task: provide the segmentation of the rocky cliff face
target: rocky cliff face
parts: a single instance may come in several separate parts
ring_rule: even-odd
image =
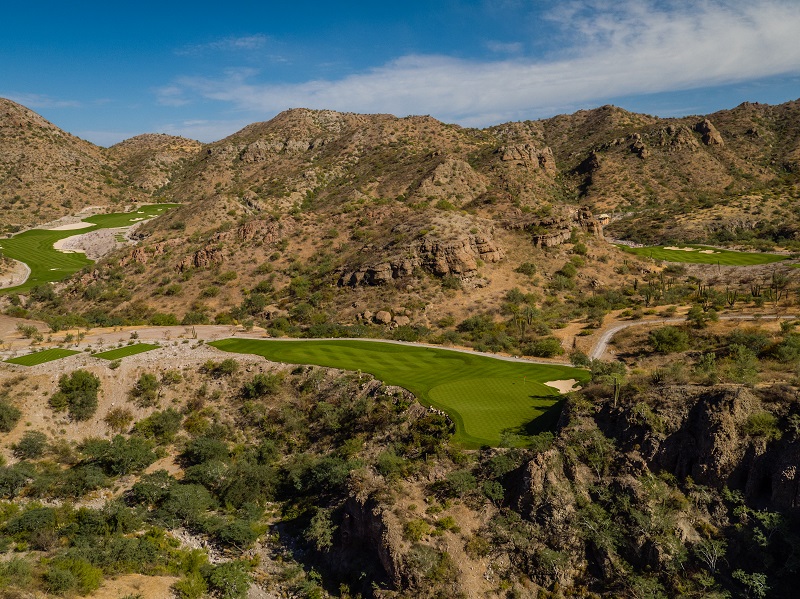
[[[796,471],[800,458],[800,439],[795,435],[776,439],[746,432],[748,420],[755,414],[766,411],[777,412],[782,418],[798,409],[796,397],[787,404],[766,403],[776,392],[768,390],[758,394],[745,388],[733,386],[718,386],[713,388],[695,387],[678,387],[666,388],[652,394],[636,405],[626,405],[616,408],[606,405],[597,417],[600,427],[609,435],[619,440],[625,448],[632,449],[636,447],[653,470],[667,470],[681,480],[690,477],[697,483],[718,488],[726,487],[742,490],[751,503],[779,510],[800,508],[800,474]]]

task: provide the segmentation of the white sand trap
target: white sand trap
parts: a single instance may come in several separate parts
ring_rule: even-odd
[[[542,384],[549,386],[557,390],[561,393],[566,393],[570,392],[577,383],[577,379],[569,379],[565,380],[550,381]]]
[[[68,249],[64,247],[67,241],[73,237],[69,237],[57,241],[53,244],[53,248],[64,253],[77,253],[75,252],[85,253],[85,251],[80,249],[70,248]]]
[[[94,226],[94,224],[86,222],[81,221],[81,222],[66,224],[51,228],[48,230],[54,231],[73,230],[85,228]]]
[[[138,211],[135,213],[140,214],[144,214],[144,211]]]
[[[720,253],[710,249],[705,249],[707,250],[700,250],[699,253],[704,254],[713,254]]]
[[[144,220],[144,217],[139,217],[141,218],[137,218],[131,219],[131,222],[135,222]]]

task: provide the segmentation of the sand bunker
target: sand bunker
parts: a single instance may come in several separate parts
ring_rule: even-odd
[[[47,230],[57,231],[70,230],[80,229],[94,226],[94,223],[82,222],[76,222],[53,227]]]
[[[79,248],[74,246],[74,241],[69,241],[75,239],[73,238],[79,236],[74,236],[72,237],[65,238],[57,241],[53,244],[53,248],[64,253],[77,253],[75,252],[85,253],[85,250]]]
[[[720,253],[710,249],[705,249],[707,250],[700,250],[699,253],[704,254],[711,254]]]
[[[689,252],[696,251],[695,248],[685,247],[677,247],[671,246],[669,247],[664,247],[663,249],[667,250],[676,251],[684,251]]]
[[[578,381],[575,379],[569,379],[565,380],[561,380],[545,382],[543,384],[551,387],[556,389],[561,393],[567,393],[573,390],[573,388]]]

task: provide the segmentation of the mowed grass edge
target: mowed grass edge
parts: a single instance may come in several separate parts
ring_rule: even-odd
[[[455,440],[468,448],[499,444],[503,431],[512,431],[524,437],[541,430],[544,423],[536,420],[556,408],[562,396],[554,389],[542,383],[549,381],[571,379],[587,381],[589,372],[568,366],[514,362],[450,350],[373,341],[343,340],[310,340],[296,341],[240,339],[217,340],[207,344],[223,351],[260,355],[272,361],[321,366],[369,373],[388,384],[404,387],[413,393],[424,403],[447,412],[456,424]]]
[[[622,245],[617,246],[626,252],[663,261],[680,263],[715,264],[730,266],[746,266],[766,264],[786,260],[789,256],[757,252],[740,252],[699,245],[682,245],[675,246],[651,246],[634,248]],[[667,247],[692,248],[692,251],[666,249]],[[710,250],[715,253],[700,253],[704,250]]]
[[[56,348],[52,348],[5,360],[6,363],[27,366],[33,366],[56,360],[76,354],[80,353],[79,351]]]
[[[178,204],[155,204],[143,206],[136,212],[103,214],[85,218],[84,222],[92,223],[92,226],[79,229],[57,231],[44,229],[33,229],[25,231],[7,239],[0,239],[0,252],[7,257],[27,264],[31,271],[28,279],[21,285],[0,290],[0,293],[23,293],[42,283],[58,282],[67,278],[94,262],[79,252],[68,253],[53,249],[53,245],[59,240],[105,228],[126,227],[142,220],[157,217]]]
[[[119,348],[93,354],[93,357],[109,360],[115,360],[153,350],[159,348],[160,346],[156,344],[138,343]]]

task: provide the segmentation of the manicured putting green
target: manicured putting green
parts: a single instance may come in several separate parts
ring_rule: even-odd
[[[149,351],[156,349],[161,346],[155,344],[139,343],[107,351],[91,354],[95,357],[107,360],[115,360]]]
[[[158,216],[177,204],[146,205],[134,212],[99,215],[83,219],[93,226],[80,229],[58,231],[39,229],[28,230],[11,238],[0,240],[0,253],[10,258],[26,263],[32,272],[26,282],[18,286],[2,290],[0,293],[23,293],[40,284],[64,280],[92,262],[81,253],[67,253],[53,249],[54,243],[65,238],[104,228],[127,227],[137,222]]]
[[[422,401],[447,412],[456,423],[456,440],[469,447],[499,444],[502,432],[509,431],[521,435],[524,441],[527,436],[551,428],[560,409],[560,394],[543,382],[570,379],[585,381],[589,378],[587,371],[566,366],[533,364],[509,361],[449,350],[378,342],[345,340],[327,341],[316,340],[302,341],[223,339],[208,344],[224,351],[262,355],[269,360],[298,364],[309,364],[370,373],[386,383],[405,387]]]
[[[58,348],[52,348],[5,360],[8,363],[26,366],[33,366],[63,358],[81,352],[74,350],[70,350]]]
[[[627,252],[669,262],[692,263],[738,266],[743,266],[767,264],[785,260],[788,256],[756,252],[739,252],[698,245],[681,245],[677,246],[654,246],[634,248],[626,246],[618,246]]]

